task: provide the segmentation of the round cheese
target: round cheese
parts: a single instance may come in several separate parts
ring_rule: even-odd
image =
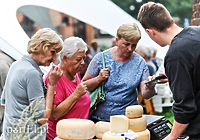
[[[64,139],[57,137],[55,137],[54,140],[93,140],[91,139]]]
[[[108,122],[100,121],[95,124],[96,129],[96,133],[95,136],[100,139],[101,139],[104,133],[108,131],[110,131],[110,123]]]
[[[109,135],[111,134],[106,133],[102,136],[102,140],[125,140],[125,137],[123,136]]]
[[[140,105],[134,105],[126,107],[125,115],[130,119],[137,118],[141,117],[143,114],[143,107]]]
[[[150,132],[147,128],[145,131],[140,132],[136,132],[136,134],[139,136],[134,140],[150,140]]]
[[[58,122],[56,128],[56,133],[58,137],[64,139],[76,140],[91,139],[95,136],[96,128],[95,130],[95,125],[93,121],[84,119],[63,119]]]
[[[147,124],[146,116],[143,115],[143,116],[139,118],[129,119],[129,129],[135,132],[138,132],[146,130]]]

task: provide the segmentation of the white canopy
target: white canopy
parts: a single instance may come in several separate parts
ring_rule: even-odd
[[[155,46],[158,50],[157,57],[163,58],[168,48],[162,48],[152,41],[148,36],[137,20],[132,17],[109,0],[1,0],[0,3],[1,6],[0,11],[1,22],[0,23],[0,48],[15,59],[19,59],[23,54],[27,54],[26,49],[27,43],[29,38],[24,31],[18,22],[16,16],[16,12],[19,7],[22,13],[26,6],[36,6],[48,8],[64,13],[80,20],[95,27],[108,33],[114,36],[116,35],[116,31],[119,26],[124,23],[131,22],[136,22],[139,26],[141,30],[142,34],[142,38],[139,43],[140,44]],[[38,12],[33,15],[29,13],[24,13],[25,15],[29,15],[29,17],[33,17],[31,19],[37,22],[40,22],[45,19],[44,14]],[[26,10],[26,12],[33,12],[31,9],[30,10]],[[46,21],[48,24],[48,16]],[[45,26],[44,21],[42,26]],[[34,15],[37,14],[37,16]]]

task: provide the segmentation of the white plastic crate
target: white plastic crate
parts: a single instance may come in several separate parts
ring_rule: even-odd
[[[161,113],[163,111],[163,107],[171,107],[173,103],[173,100],[171,91],[169,87],[168,83],[164,84],[157,84],[155,89],[156,89],[157,96],[156,94],[153,98],[152,96],[152,100],[154,107],[155,111]]]

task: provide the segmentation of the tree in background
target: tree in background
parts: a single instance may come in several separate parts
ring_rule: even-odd
[[[192,17],[192,12],[193,0],[151,0],[151,1],[156,2],[163,3],[161,4],[165,5],[170,12],[173,17],[178,17],[179,19],[179,24],[180,26],[184,26],[184,19],[186,18],[190,21]],[[150,0],[116,0],[110,0],[113,2],[125,11],[132,16],[132,17],[137,18],[137,16],[139,9],[142,4],[150,1]]]

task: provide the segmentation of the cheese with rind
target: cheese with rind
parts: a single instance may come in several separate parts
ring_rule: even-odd
[[[146,116],[143,115],[143,116],[139,118],[129,119],[129,130],[131,130],[135,132],[138,132],[146,130],[147,124]]]
[[[64,139],[57,137],[53,139],[56,140],[93,140],[91,139]]]
[[[142,117],[143,113],[143,107],[140,105],[133,105],[131,106],[127,106],[126,108],[125,115],[130,119]]]
[[[145,131],[137,132],[135,133],[139,136],[134,140],[150,140],[150,132],[147,128]]]
[[[84,119],[63,119],[58,122],[56,128],[56,133],[59,138],[65,139],[69,139],[73,140],[78,139],[78,140],[87,139],[92,139],[95,135],[96,130],[94,122],[90,120]]]
[[[96,133],[95,136],[100,139],[101,139],[104,133],[108,131],[110,131],[110,122],[100,121],[95,124],[96,129]]]

